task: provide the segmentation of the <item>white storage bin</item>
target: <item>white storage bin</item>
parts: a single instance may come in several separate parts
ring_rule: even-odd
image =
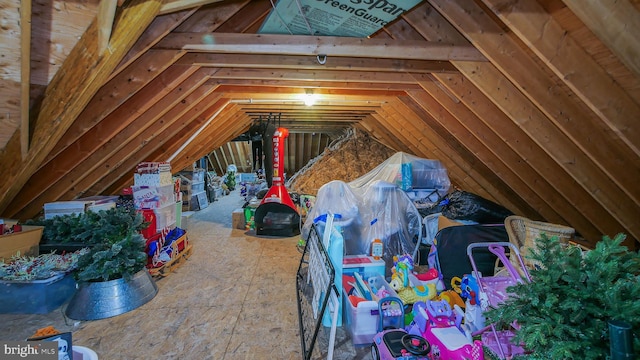
[[[197,182],[193,182],[191,185],[191,192],[195,194],[196,193],[201,192],[205,190],[205,183],[204,181],[201,181]]]
[[[378,332],[378,326],[379,318],[377,301],[361,301],[355,306],[351,303],[343,287],[343,308],[344,324],[348,333],[351,337],[354,345],[364,345],[373,343],[373,338]],[[397,294],[380,274],[375,273],[373,274],[366,274],[363,280],[370,281],[369,278],[374,278],[373,282],[378,286],[382,286],[391,294],[388,296],[397,297]]]
[[[174,184],[163,186],[134,186],[132,187],[135,209],[154,209],[163,207],[169,204],[175,204],[176,200]]]
[[[176,207],[175,203],[170,203],[164,207],[153,209],[156,216],[156,230],[159,232],[168,227],[171,228],[175,226],[176,222]]]

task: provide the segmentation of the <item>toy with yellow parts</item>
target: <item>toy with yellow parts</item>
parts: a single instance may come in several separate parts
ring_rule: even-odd
[[[419,301],[426,301],[435,298],[437,295],[436,285],[433,283],[422,284],[414,275],[412,280],[413,261],[409,255],[403,255],[399,257],[394,255],[394,266],[392,269],[392,276],[390,285],[396,292],[404,304],[413,304]]]

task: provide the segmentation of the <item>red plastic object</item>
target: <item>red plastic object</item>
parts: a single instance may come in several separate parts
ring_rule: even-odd
[[[156,226],[157,226],[156,221],[156,215],[153,209],[143,209],[138,211],[142,212],[143,216],[145,222],[149,222],[149,226],[141,231],[141,233],[144,237],[144,238],[149,240],[157,234],[158,234]]]
[[[275,132],[273,138],[273,170],[272,185],[262,200],[260,205],[271,203],[280,203],[288,206],[297,213],[297,209],[284,185],[284,141],[289,135],[288,129],[280,127]]]

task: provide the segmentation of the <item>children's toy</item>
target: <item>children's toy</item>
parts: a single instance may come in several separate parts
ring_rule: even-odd
[[[455,304],[458,305],[453,308],[458,312],[464,314],[464,322],[463,327],[466,332],[473,333],[477,333],[485,328],[485,322],[480,303],[479,286],[475,276],[471,274],[465,274],[462,279],[455,277],[452,279],[451,284],[454,292],[458,293],[463,300],[464,298],[464,305]]]
[[[375,335],[371,350],[372,358],[375,360],[400,359],[405,360],[427,360],[430,349],[429,343],[420,335],[407,333],[402,327],[404,320],[404,313],[402,301],[398,298],[390,297],[379,300],[379,309],[380,317],[378,328],[379,332]]]
[[[510,295],[506,288],[532,281],[522,258],[516,246],[508,242],[493,242],[491,243],[478,243],[470,244],[467,249],[467,253],[473,269],[473,274],[478,283],[481,310],[485,310],[490,306],[495,308],[501,305]],[[490,324],[487,331],[483,332],[481,337],[483,342],[492,352],[496,354],[502,359],[510,358],[516,355],[520,355],[525,353],[524,349],[511,341],[515,333],[515,327],[504,330],[497,330],[495,324]],[[473,251],[479,248],[486,248],[495,255],[508,272],[508,276],[495,276],[483,277],[479,271],[474,260]],[[509,249],[511,258],[515,257],[518,262],[510,261],[505,252],[505,248]],[[520,273],[513,265],[514,262],[520,265]],[[520,275],[524,274],[524,278]]]
[[[394,266],[392,269],[391,287],[395,290],[399,298],[406,304],[413,304],[418,301],[425,301],[434,298],[437,294],[435,283],[426,283],[426,285],[422,285],[413,274],[413,261],[410,255],[405,255],[401,256],[394,256]]]
[[[477,340],[472,340],[465,331],[461,328],[462,315],[454,312],[448,302],[443,300],[437,301],[428,300],[427,302],[418,302],[413,305],[414,320],[408,331],[409,333],[423,336],[431,346],[429,355],[429,359],[436,360],[484,360],[484,354],[481,341]]]
[[[416,273],[415,275],[417,279],[421,281],[425,285],[431,283],[435,284],[436,288],[438,292],[444,291],[446,288],[437,269],[431,267],[427,272],[421,273]]]
[[[432,300],[444,300],[448,302],[453,309],[454,306],[458,306],[463,309],[467,306],[466,305],[464,299],[456,292],[453,290],[446,290],[441,292]]]

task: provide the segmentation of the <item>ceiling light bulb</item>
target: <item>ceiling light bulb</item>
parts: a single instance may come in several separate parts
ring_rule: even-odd
[[[306,106],[310,106],[314,105],[317,99],[317,95],[316,95],[312,93],[308,93],[304,95],[303,100]]]

